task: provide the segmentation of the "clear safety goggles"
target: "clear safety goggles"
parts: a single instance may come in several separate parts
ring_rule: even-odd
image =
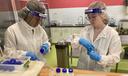
[[[85,17],[85,19],[90,20],[90,19],[94,19],[99,15],[97,14],[87,14]]]
[[[44,19],[47,17],[47,14],[43,14],[39,12],[35,11],[31,11],[32,16],[36,16],[41,18]]]
[[[104,11],[104,9],[96,8],[92,9],[87,9],[85,10],[85,14],[90,14],[90,13],[94,14],[99,13],[103,13]]]
[[[26,9],[30,12],[32,16],[36,16],[41,18],[44,19],[47,17],[47,14],[44,13],[44,14],[37,11],[31,11],[29,8],[25,7],[23,8]]]

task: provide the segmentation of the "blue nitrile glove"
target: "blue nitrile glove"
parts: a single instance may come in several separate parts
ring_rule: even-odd
[[[31,57],[31,58],[29,59],[34,61],[35,60],[39,60],[35,53],[31,51],[27,51],[26,56]]]
[[[84,46],[87,50],[87,54],[88,53],[95,49],[93,45],[91,44],[92,43],[87,40],[88,39],[82,38],[80,38],[79,41],[80,44]]]
[[[95,51],[94,50],[88,53],[88,54],[92,60],[99,61],[101,60],[101,56]]]
[[[84,46],[87,50],[87,54],[89,55],[92,60],[99,61],[101,60],[101,56],[95,51],[95,47],[91,44],[92,43],[87,40],[83,38],[80,38],[79,41],[80,44]]]
[[[44,43],[41,47],[40,49],[40,53],[43,54],[44,54],[48,53],[49,49],[49,47],[48,43]]]

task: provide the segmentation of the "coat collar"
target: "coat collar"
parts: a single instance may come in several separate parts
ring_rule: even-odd
[[[102,38],[106,38],[108,29],[108,25],[107,24],[97,37],[95,41],[96,41]],[[95,29],[91,26],[90,26],[87,32],[90,37],[90,38],[93,43],[94,30]]]
[[[39,26],[39,25],[35,27],[33,27],[28,24],[22,19],[20,22],[20,25],[23,26],[28,30],[34,30],[40,27]]]
[[[98,38],[106,38],[107,33],[108,29],[107,31],[108,25],[106,25],[103,30],[102,30],[98,36]]]

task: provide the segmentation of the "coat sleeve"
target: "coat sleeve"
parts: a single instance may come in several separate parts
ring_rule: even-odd
[[[48,43],[49,47],[49,53],[50,51],[51,43],[49,41],[48,36],[44,29],[43,30],[43,44],[46,43]]]
[[[120,55],[122,51],[120,38],[118,34],[117,34],[113,36],[111,40],[110,45],[108,51],[109,49],[108,54],[109,55],[101,55],[101,61],[99,62],[97,62],[101,65],[106,66],[112,66],[114,64],[118,63],[120,60]]]
[[[4,43],[5,41],[4,45],[5,43],[4,47],[5,53],[11,54],[10,53],[15,51],[16,49],[16,40],[13,30],[8,28],[5,33]]]
[[[83,27],[85,28],[81,29],[79,34],[77,33],[76,32],[76,37],[73,37],[71,41],[72,50],[74,51],[79,50],[77,51],[81,51],[81,47],[82,48],[80,44],[79,43],[79,38],[83,37],[84,39],[86,36],[86,32],[88,29],[88,27]]]

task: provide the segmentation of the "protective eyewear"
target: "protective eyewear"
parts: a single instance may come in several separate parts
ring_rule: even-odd
[[[43,14],[39,12],[35,11],[31,11],[32,16],[36,16],[41,18],[44,19],[47,17],[47,14]]]
[[[92,9],[87,9],[85,10],[85,14],[93,13],[93,14],[97,13],[101,13],[105,10],[104,9],[96,8]]]
[[[88,14],[86,14],[85,17],[86,20],[94,19],[99,15],[95,13],[96,14],[90,13]]]

